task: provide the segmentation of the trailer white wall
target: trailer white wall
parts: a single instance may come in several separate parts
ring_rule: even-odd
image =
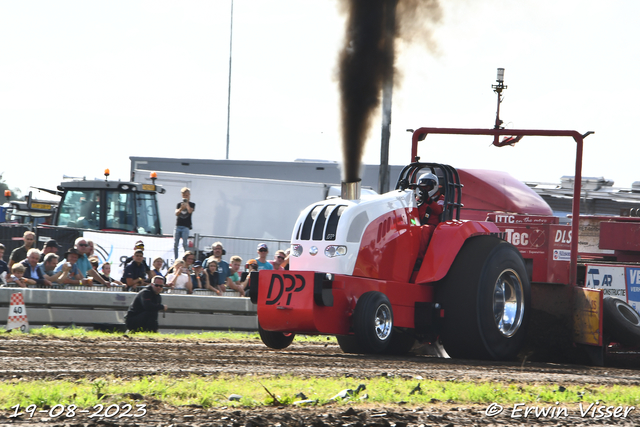
[[[197,204],[192,218],[193,228],[190,234],[194,234],[286,240],[290,239],[294,225],[299,214],[308,205],[323,200],[327,197],[329,186],[319,183],[193,174],[173,172],[158,172],[156,183],[166,188],[166,193],[157,195],[162,229],[164,234],[172,234],[176,220],[175,212],[177,204],[181,201],[180,188],[187,187],[191,189],[191,201]],[[150,182],[149,171],[136,169],[136,178],[143,183]]]

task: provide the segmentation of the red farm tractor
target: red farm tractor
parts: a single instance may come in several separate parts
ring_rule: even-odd
[[[261,339],[269,348],[286,349],[296,333],[335,335],[343,352],[406,354],[417,341],[430,344],[436,353],[458,358],[509,360],[526,353],[535,353],[541,360],[564,360],[603,363],[606,345],[615,338],[603,333],[603,320],[609,310],[620,326],[630,330],[626,345],[640,344],[640,317],[622,298],[612,305],[603,299],[603,290],[588,287],[585,279],[589,265],[578,256],[579,219],[582,147],[584,136],[574,131],[556,131],[420,128],[413,133],[412,163],[404,168],[393,191],[380,195],[360,198],[352,183],[343,183],[343,197],[320,201],[303,210],[293,230],[289,271],[262,271],[251,276],[250,295],[257,308]],[[431,134],[472,135],[493,136],[495,145],[501,146],[500,136],[519,140],[524,136],[572,137],[577,147],[572,225],[562,225],[546,203],[527,186],[504,173],[478,170],[459,170],[444,164],[419,162],[417,144]],[[444,208],[439,223],[427,234],[421,224],[415,189],[419,175],[427,171],[437,176]],[[640,221],[622,224],[640,230]],[[597,256],[590,256],[589,262],[598,262]]]

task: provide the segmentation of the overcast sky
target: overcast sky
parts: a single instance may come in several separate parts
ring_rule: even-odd
[[[129,177],[129,156],[147,156],[225,159],[231,0],[199,1],[0,1],[0,171],[10,187],[55,186],[64,175],[98,177],[109,167],[114,179]],[[443,2],[443,19],[434,29],[437,52],[426,50],[421,43],[401,46],[397,66],[404,76],[402,85],[394,87],[390,164],[406,164],[410,159],[410,135],[405,129],[426,126],[491,128],[494,124],[496,97],[492,91],[497,67],[504,67],[507,86],[501,116],[508,128],[561,129],[596,132],[585,140],[584,175],[614,179],[616,186],[628,187],[640,177],[636,171],[640,150],[636,141],[640,67],[638,51],[640,2],[632,0],[609,1],[577,0],[460,0]],[[230,159],[291,161],[300,158],[340,161],[339,104],[335,69],[345,25],[335,0],[234,0],[230,144]],[[521,180],[558,182],[562,175],[573,175],[575,144],[570,139],[524,139],[514,148],[492,148],[488,138],[449,139],[431,139],[419,149],[423,160],[445,162],[457,167],[506,170]],[[380,163],[380,125],[378,120],[372,129],[364,157],[365,163]]]

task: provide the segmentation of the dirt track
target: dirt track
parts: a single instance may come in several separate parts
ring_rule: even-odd
[[[558,386],[572,384],[617,384],[640,385],[640,370],[533,363],[495,363],[442,359],[427,356],[397,357],[345,355],[336,344],[295,343],[285,351],[270,351],[259,342],[190,342],[138,341],[124,337],[111,341],[82,339],[74,340],[51,340],[30,336],[24,340],[6,335],[0,339],[0,379],[22,378],[27,379],[56,379],[93,378],[112,374],[122,378],[169,373],[175,376],[255,373],[258,366],[261,374],[272,375],[289,373],[305,376],[349,376],[365,378],[382,375],[444,380],[491,381],[506,381],[520,383],[550,383]],[[195,407],[172,408],[150,400],[148,415],[135,420],[137,425],[247,425],[399,425],[517,425],[505,413],[495,417],[486,416],[486,406],[438,404],[423,408],[377,408],[324,406],[319,408],[270,408],[247,410],[206,409]],[[526,419],[523,424],[551,425],[564,424],[570,425],[637,424],[640,420],[640,409],[632,411],[627,418],[598,420],[590,417],[581,417],[578,410],[570,409],[570,418],[561,420],[549,418]],[[76,425],[97,421],[78,416],[72,420],[37,418],[38,423]],[[0,418],[0,424],[15,424],[16,419],[9,419],[6,411]],[[98,422],[102,425],[123,425],[123,420],[112,421],[104,419]],[[133,362],[153,359],[153,364]]]

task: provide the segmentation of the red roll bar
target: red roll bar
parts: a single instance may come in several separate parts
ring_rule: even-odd
[[[515,142],[524,136],[541,136],[572,137],[576,143],[576,155],[574,187],[572,206],[572,231],[570,265],[570,284],[576,287],[577,281],[577,268],[578,246],[580,203],[581,181],[582,166],[583,144],[584,138],[593,132],[588,132],[583,135],[576,131],[556,130],[531,130],[497,129],[474,129],[452,128],[438,128],[422,127],[413,132],[412,141],[411,162],[415,161],[417,154],[418,142],[425,139],[428,134],[471,135],[485,135],[494,137],[494,145],[499,146],[506,145],[498,142],[499,136],[516,137]]]

